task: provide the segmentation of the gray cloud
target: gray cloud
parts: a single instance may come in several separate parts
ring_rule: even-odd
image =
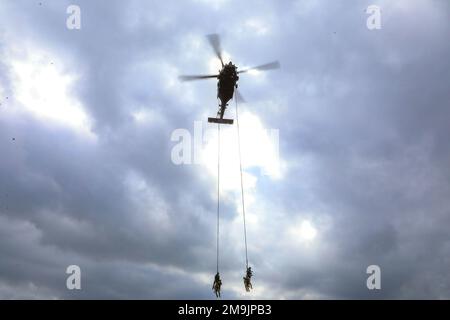
[[[262,78],[241,76],[240,88],[249,103],[242,107],[258,116],[266,128],[280,128],[280,155],[286,166],[282,179],[259,176],[248,209],[257,219],[248,223],[250,261],[255,270],[255,296],[262,298],[449,298],[450,239],[447,230],[449,223],[449,149],[447,145],[450,71],[449,54],[450,7],[447,1],[381,1],[383,29],[370,32],[365,26],[367,1],[359,3],[311,1],[282,2],[192,1],[188,3],[135,1],[78,1],[82,9],[82,30],[69,32],[65,27],[67,1],[42,1],[42,6],[29,1],[4,1],[0,6],[0,104],[0,247],[0,298],[200,298],[213,298],[209,283],[215,271],[215,179],[202,165],[176,166],[170,161],[173,129],[193,127],[193,121],[215,111],[215,82],[180,84],[175,78],[181,73],[209,73],[208,64],[213,55],[203,36],[214,31],[223,34],[223,46],[238,65],[260,64],[278,57],[283,68]],[[46,64],[54,62],[58,69],[77,76],[69,90],[91,119],[93,140],[59,123],[44,120],[26,111],[18,96],[12,60],[27,58],[26,48],[48,51]],[[253,297],[240,294],[243,269],[243,238],[235,192],[224,199],[221,259],[225,298]],[[65,288],[65,268],[72,263],[81,265],[83,290],[73,293]],[[370,263],[382,267],[382,291],[367,291],[365,270]],[[311,242],[299,241],[291,229],[306,219],[317,228],[317,237]],[[141,125],[134,120],[133,113],[144,110],[152,120]]]

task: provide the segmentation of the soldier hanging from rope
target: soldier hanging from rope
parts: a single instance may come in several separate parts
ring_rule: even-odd
[[[243,276],[244,284],[245,288],[247,292],[250,292],[250,289],[253,289],[252,286],[251,282],[251,278],[253,274],[251,267],[248,267],[246,272],[246,276],[244,278]]]
[[[220,277],[219,273],[218,272],[215,276],[214,282],[212,288],[213,289],[215,293],[217,298],[221,297],[220,296],[220,292],[222,283]]]

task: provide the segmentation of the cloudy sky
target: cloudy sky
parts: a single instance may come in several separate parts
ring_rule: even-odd
[[[242,75],[238,85],[247,102],[240,105],[249,262],[254,269],[253,292],[245,293],[242,282],[245,264],[236,127],[222,128],[222,146],[220,267],[224,297],[241,299],[450,298],[450,148],[447,140],[450,135],[450,4],[447,0],[345,1],[262,1],[206,0],[176,1],[1,0],[0,11],[0,298],[76,298],[213,299],[211,288],[216,266],[217,132],[205,119],[216,114],[216,81],[179,83],[178,74],[215,73],[219,66],[204,35],[221,33],[225,57],[242,68],[278,59],[283,67],[275,71]],[[81,267],[81,291],[66,289],[66,267],[74,264]],[[381,291],[366,289],[366,267],[374,264],[381,267]],[[381,30],[368,30],[366,8],[373,3],[381,7]],[[71,3],[81,7],[81,30],[68,30],[66,9]],[[182,155],[187,163],[178,165],[171,158],[181,140],[189,146]],[[236,117],[232,107],[227,116]]]

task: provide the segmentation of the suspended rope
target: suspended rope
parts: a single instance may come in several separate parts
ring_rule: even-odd
[[[244,236],[245,250],[246,273],[243,279],[245,288],[247,292],[252,289],[251,278],[253,274],[251,268],[248,264],[248,253],[247,238],[246,221],[245,206],[245,202],[243,182],[243,173],[242,164],[240,136],[239,118],[238,113],[238,107],[237,98],[235,97],[236,118],[236,122],[238,141],[238,146],[239,162],[240,170],[241,192],[242,205],[243,219]]]
[[[217,272],[215,276],[212,289],[213,289],[218,299],[220,296],[220,291],[222,283],[220,278],[219,269],[219,254],[220,222],[220,124],[218,124],[218,155],[217,160],[218,158],[217,175],[217,220],[216,249],[217,255],[216,259]]]
[[[248,262],[248,252],[247,237],[246,222],[245,203],[243,179],[242,159],[241,152],[241,143],[239,122],[238,107],[237,99],[235,97],[236,117],[236,121],[238,144],[239,163],[240,171],[241,196],[242,202],[243,224],[244,234],[245,254],[245,258],[246,272],[243,278],[246,291],[250,291],[252,289],[251,278],[253,274]],[[220,290],[222,283],[220,278],[219,269],[219,257],[220,249],[219,245],[220,233],[220,125],[218,122],[218,145],[217,168],[217,230],[216,238],[216,270],[217,272],[215,276],[213,285],[212,289],[213,289],[218,299],[220,296]]]
[[[218,124],[218,156],[217,177],[217,246],[217,273],[219,273],[219,246],[220,226],[220,124]]]
[[[246,227],[245,206],[244,192],[243,183],[243,179],[242,160],[241,155],[240,134],[239,121],[237,100],[235,97],[236,117],[236,122],[238,141],[238,150],[239,158],[240,172],[241,192],[242,206],[243,218],[244,236],[245,246],[245,250],[246,268],[248,268],[248,257],[247,240]]]

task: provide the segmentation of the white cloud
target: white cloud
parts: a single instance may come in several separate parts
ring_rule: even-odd
[[[249,31],[257,34],[258,35],[267,35],[270,31],[270,29],[269,25],[259,18],[250,18],[252,19],[248,19],[245,23],[245,27],[250,30]]]
[[[91,131],[91,120],[84,110],[81,104],[71,93],[71,89],[77,79],[77,75],[73,72],[69,72],[57,55],[43,50],[37,47],[25,47],[19,49],[27,53],[25,54],[18,56],[11,56],[9,62],[13,80],[13,94],[14,98],[20,105],[21,110],[32,114],[42,121],[51,121],[68,127],[91,138],[95,136]]]

